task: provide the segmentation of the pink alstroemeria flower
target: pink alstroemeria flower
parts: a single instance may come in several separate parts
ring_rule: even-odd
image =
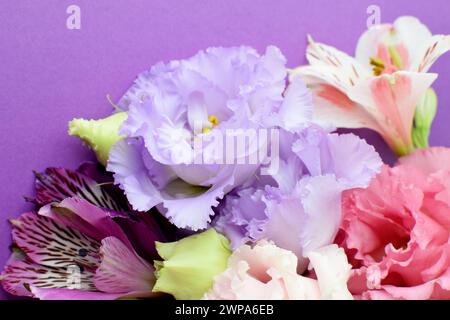
[[[301,75],[314,93],[314,117],[319,122],[337,127],[350,128],[369,128],[377,131],[397,155],[406,155],[414,149],[411,135],[416,107],[420,99],[436,78],[436,74],[426,73],[439,56],[450,49],[450,36],[434,35],[416,18],[407,16],[398,18],[393,24],[385,24],[372,27],[360,37],[356,50],[356,56],[352,57],[330,46],[314,42],[309,36],[309,44],[307,50],[307,59],[310,64],[292,70],[291,75]]]

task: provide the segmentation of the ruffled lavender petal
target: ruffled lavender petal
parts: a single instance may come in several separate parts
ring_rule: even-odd
[[[290,150],[286,148],[280,151],[280,166],[271,176],[275,183],[264,186],[252,184],[241,190],[234,191],[225,198],[222,205],[218,207],[219,216],[212,225],[229,237],[234,248],[246,242],[254,242],[264,238],[274,241],[277,245],[295,253],[299,259],[299,270],[304,271],[308,262],[307,253],[333,242],[341,221],[341,195],[344,190],[366,185],[381,167],[381,161],[376,151],[363,140],[353,135],[330,134],[319,127],[313,126],[296,133],[283,132],[283,142],[288,144],[292,142]]]
[[[162,202],[162,197],[159,191],[153,182],[142,157],[143,147],[142,142],[136,141],[133,143],[128,143],[125,139],[115,144],[111,150],[107,168],[109,171],[114,172],[115,181],[124,191],[130,203],[136,211],[146,211]]]
[[[312,176],[320,175],[333,174],[344,187],[348,189],[367,186],[374,175],[381,171],[382,161],[375,149],[364,140],[352,134],[330,134],[318,127],[313,126],[300,133],[292,148],[295,153],[304,163]]]
[[[241,129],[239,134],[246,140],[247,129],[255,130],[279,127],[294,131],[302,129],[311,121],[311,96],[300,78],[294,79],[286,92],[287,70],[285,66],[286,60],[278,48],[270,46],[262,56],[250,47],[210,48],[186,60],[175,61],[165,64],[160,63],[140,75],[135,83],[119,102],[119,106],[127,111],[128,117],[120,131],[129,137],[116,144],[111,151],[107,169],[114,173],[115,181],[123,190],[135,210],[146,211],[156,206],[168,219],[179,227],[194,230],[206,228],[220,199],[227,193],[252,178],[264,160],[259,157],[256,163],[248,163],[248,157],[257,154],[268,142],[252,140],[226,163],[216,155],[215,147],[223,148],[215,138],[217,132],[223,139],[229,130]],[[204,161],[200,163],[194,162],[200,155]]]
[[[214,215],[213,207],[215,207],[219,204],[218,200],[223,198],[226,192],[231,189],[234,184],[234,172],[233,168],[229,167],[221,173],[224,177],[221,181],[200,194],[189,197],[173,197],[162,201],[164,208],[168,210],[163,212],[166,217],[179,228],[187,228],[195,231],[198,230],[207,228],[212,216]],[[189,194],[187,190],[194,187],[183,183],[187,187],[183,189],[183,194]]]
[[[219,201],[235,184],[235,177],[242,175],[236,172],[241,170],[255,172],[255,166],[248,165],[239,167],[231,166],[224,167],[219,174],[215,176],[211,187],[200,187],[191,185],[179,179],[172,180],[171,171],[153,171],[149,172],[150,165],[159,166],[151,158],[143,147],[141,142],[129,143],[120,140],[112,149],[107,169],[113,171],[116,181],[124,191],[134,209],[142,211],[146,211],[161,203],[163,208],[162,213],[179,228],[187,228],[193,230],[206,229],[214,212],[212,208],[217,206]],[[160,190],[161,186],[165,189]]]
[[[179,65],[179,61],[174,61],[167,64],[161,63],[163,62],[158,63],[151,68],[151,70],[142,72],[137,78],[134,83],[127,91],[119,101],[118,103],[118,107],[124,110],[128,110],[131,103],[139,102],[144,100],[156,91],[158,87],[164,86],[165,82],[163,78],[159,81],[159,79],[156,75],[167,73],[169,74],[175,70]]]
[[[253,241],[263,238],[267,238],[275,242],[278,246],[289,250],[296,254],[299,259],[299,265],[303,265],[301,260],[303,256],[303,244],[301,240],[301,231],[304,225],[306,218],[306,213],[302,203],[302,195],[299,190],[285,195],[275,188],[268,188],[263,200],[266,206],[265,210],[266,218],[260,236]]]
[[[279,121],[278,125],[285,130],[292,132],[297,132],[307,127],[312,122],[312,112],[313,108],[312,103],[312,94],[307,88],[305,83],[298,77],[294,77],[291,82],[285,93],[283,102],[277,114]]]
[[[244,188],[240,188],[227,195],[217,210],[220,214],[213,222],[213,226],[220,232],[226,235],[231,242],[232,248],[235,249],[249,241],[253,241],[261,230],[261,226],[267,218],[265,212],[265,205],[262,199],[264,193],[262,189],[258,189],[253,187],[248,187]]]
[[[326,170],[324,170],[324,174],[334,174],[338,180],[346,189],[367,187],[374,176],[380,172],[383,162],[373,146],[368,144],[366,141],[353,134],[332,134],[328,136],[330,153],[333,160],[333,167]]]

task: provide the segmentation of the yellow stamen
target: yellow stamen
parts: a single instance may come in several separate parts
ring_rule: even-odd
[[[214,127],[219,125],[219,123],[217,117],[213,115],[212,115],[208,118],[208,122],[211,124],[207,124],[202,130],[202,133],[205,134],[210,132]]]
[[[205,134],[210,132],[211,130],[212,129],[208,127],[204,127],[202,130],[202,133]]]
[[[218,126],[219,123],[217,117],[213,115],[211,115],[208,120],[211,124],[212,122],[213,127],[216,126]]]
[[[370,64],[375,67],[377,67],[384,68],[384,64],[383,60],[379,59],[381,58],[374,57],[370,57]]]
[[[370,63],[373,67],[372,69],[375,76],[378,76],[382,74],[385,68],[383,60],[380,59],[376,57],[370,57]]]

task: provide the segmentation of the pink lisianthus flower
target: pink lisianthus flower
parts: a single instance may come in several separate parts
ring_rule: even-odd
[[[353,299],[347,288],[347,282],[350,272],[350,266],[343,250],[335,245],[330,245],[317,250],[310,253],[309,258],[318,280],[297,274],[297,258],[294,253],[280,248],[268,241],[261,240],[252,247],[248,245],[241,246],[229,257],[228,269],[215,278],[213,286],[210,291],[205,294],[204,299],[213,300],[230,300],[249,299],[272,300],[305,300],[328,299]]]
[[[404,155],[413,151],[415,146],[412,135],[416,106],[438,75],[427,72],[438,57],[450,49],[450,36],[432,34],[417,18],[405,16],[397,19],[394,23],[375,26],[366,31],[359,39],[355,57],[350,56],[345,53],[325,44],[314,42],[310,37],[306,55],[309,65],[294,69],[290,75],[300,74],[313,93],[314,107],[313,111],[315,120],[328,125],[345,128],[367,128],[377,131],[397,155]]]
[[[402,158],[396,166],[392,168],[385,166],[380,174],[375,178],[367,189],[355,189],[347,191],[343,198],[343,224],[336,241],[344,247],[354,268],[349,283],[349,288],[352,293],[364,299],[450,299],[450,148],[430,148],[418,150],[406,157]]]

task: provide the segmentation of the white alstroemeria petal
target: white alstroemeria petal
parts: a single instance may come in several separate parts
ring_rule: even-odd
[[[408,55],[409,64],[402,67],[404,69],[415,71],[413,65],[423,57],[424,53],[425,44],[429,44],[432,35],[428,28],[415,17],[409,16],[402,16],[395,20],[393,27],[394,44],[404,45],[407,51]]]
[[[309,38],[309,44],[307,48],[307,59],[311,66],[318,66],[327,67],[319,70],[329,79],[333,79],[332,83],[341,90],[344,91],[353,86],[358,82],[370,76],[371,74],[370,69],[365,67],[353,57],[333,47],[320,43],[314,42],[310,36]],[[297,73],[294,70],[293,74]]]
[[[355,59],[367,68],[371,69],[370,59],[377,56],[377,52],[379,44],[383,44],[387,43],[392,29],[392,24],[380,24],[372,27],[365,31],[360,37],[357,44],[355,52]]]
[[[413,61],[410,69],[413,71],[422,72],[427,72],[435,61],[443,54],[450,50],[450,35],[435,35],[430,38],[424,43],[422,45],[420,49],[416,50],[417,53],[414,61]]]

